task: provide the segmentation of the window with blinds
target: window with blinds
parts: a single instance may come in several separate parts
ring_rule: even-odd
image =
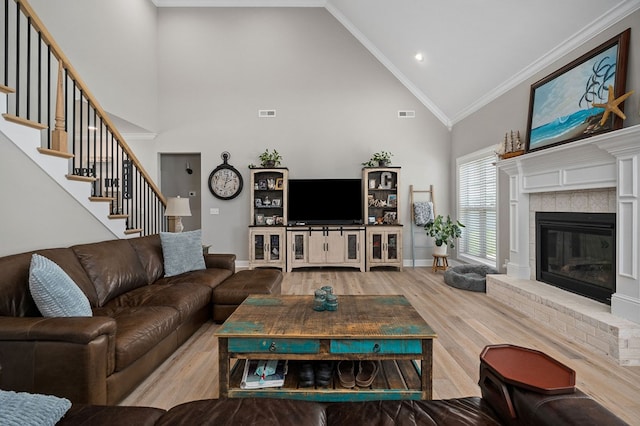
[[[458,159],[457,163],[458,185],[458,219],[465,227],[458,244],[458,255],[470,257],[485,263],[496,265],[497,245],[497,183],[495,163],[495,155],[492,150],[484,150]]]

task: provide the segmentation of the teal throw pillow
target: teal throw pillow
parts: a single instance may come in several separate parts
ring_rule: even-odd
[[[160,236],[163,253],[164,263],[165,277],[175,276],[190,271],[206,269],[202,247],[202,243],[201,230],[178,233],[161,232]]]
[[[71,407],[72,403],[68,399],[60,398],[55,396],[0,390],[0,424],[8,426],[53,426],[62,418]]]
[[[69,276],[55,263],[47,258],[34,253],[31,260],[29,278],[29,287],[33,298],[39,310],[44,317],[91,317],[92,313],[90,303],[86,296]]]

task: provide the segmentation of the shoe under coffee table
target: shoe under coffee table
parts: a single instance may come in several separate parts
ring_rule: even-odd
[[[291,295],[253,295],[248,297],[215,333],[219,340],[219,367],[220,397],[265,397],[299,399],[318,401],[360,401],[367,400],[432,399],[433,339],[438,336],[402,295],[338,295],[338,311],[313,311],[313,296]],[[327,387],[299,387],[297,366],[310,361],[331,361],[334,365],[343,360],[355,361],[356,374],[359,360],[379,361],[380,369],[371,386],[364,388],[343,388],[335,374]],[[240,384],[246,359],[289,359],[289,371],[281,388],[241,389]]]

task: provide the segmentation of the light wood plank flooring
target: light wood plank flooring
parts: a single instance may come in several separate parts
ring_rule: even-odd
[[[313,290],[324,285],[333,285],[336,294],[403,294],[439,335],[434,344],[434,399],[441,399],[481,395],[478,385],[479,355],[486,344],[509,343],[541,350],[576,370],[578,387],[630,423],[640,425],[640,367],[621,367],[602,356],[582,348],[578,345],[504,305],[489,298],[483,293],[468,292],[448,287],[443,281],[442,272],[433,273],[430,268],[407,268],[402,272],[391,270],[376,270],[364,273],[347,269],[326,269],[298,270],[285,274],[282,289],[283,294],[313,294]],[[207,323],[144,382],[123,401],[122,405],[152,406],[166,409],[187,401],[218,397],[217,341],[212,334],[218,326],[213,323]]]

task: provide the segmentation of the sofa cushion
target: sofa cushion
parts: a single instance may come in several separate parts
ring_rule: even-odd
[[[71,408],[56,426],[106,426],[121,425],[152,426],[166,411],[160,408],[144,407],[95,405],[79,404],[74,403]]]
[[[97,243],[73,246],[72,248],[95,287],[98,298],[98,306],[104,306],[106,302],[119,295],[147,284],[147,275],[135,251],[127,240],[111,240]]]
[[[324,404],[314,402],[283,399],[253,398],[238,398],[234,399],[211,399],[191,402],[175,406],[159,419],[156,425],[190,425],[210,426],[237,425],[261,425],[300,426],[327,425]],[[352,424],[361,424],[368,417],[362,417],[360,421]]]
[[[34,425],[45,426],[49,425],[53,426],[61,419],[71,406],[71,402],[67,399],[49,395],[34,394],[22,392],[17,392],[0,390],[0,424],[7,425],[18,425],[25,426]]]
[[[98,300],[95,288],[84,268],[78,259],[75,252],[70,248],[55,248],[53,249],[38,250],[37,253],[51,260],[63,269],[82,291],[87,297],[92,306],[97,306]]]
[[[33,298],[43,316],[48,317],[88,317],[92,316],[91,306],[86,296],[64,271],[55,263],[47,258],[37,254],[32,255],[29,279],[29,287]]]
[[[206,286],[212,289],[216,287],[226,280],[226,279],[234,274],[228,269],[209,268],[207,269],[194,271],[176,276],[162,278],[155,283],[158,284],[174,284],[191,283]]]
[[[143,307],[105,307],[94,309],[94,316],[109,316],[116,321],[117,329],[115,347],[115,371],[120,371],[124,369],[158,344],[165,338],[175,331],[180,322],[178,311],[170,307],[156,306],[147,306]]]
[[[366,419],[366,424],[385,425],[392,426],[399,425],[403,426],[424,425],[475,425],[498,426],[502,424],[489,405],[477,397],[469,397],[446,400],[394,401],[373,401],[353,403],[335,403],[327,406],[327,424],[350,426],[360,424]]]
[[[161,232],[160,236],[163,254],[165,275],[167,277],[178,275],[189,271],[202,270],[206,268],[202,247],[202,243],[201,230],[195,230],[181,233]]]
[[[150,284],[156,281],[164,275],[163,254],[160,238],[158,234],[148,236],[128,239],[128,241],[137,253],[141,263],[147,274],[147,282]]]
[[[171,307],[177,310],[180,315],[180,321],[183,322],[196,312],[210,304],[211,300],[211,290],[209,287],[188,282],[174,284],[169,283],[161,284],[154,284],[136,289],[126,293],[110,301],[106,306],[109,308],[163,306]]]

